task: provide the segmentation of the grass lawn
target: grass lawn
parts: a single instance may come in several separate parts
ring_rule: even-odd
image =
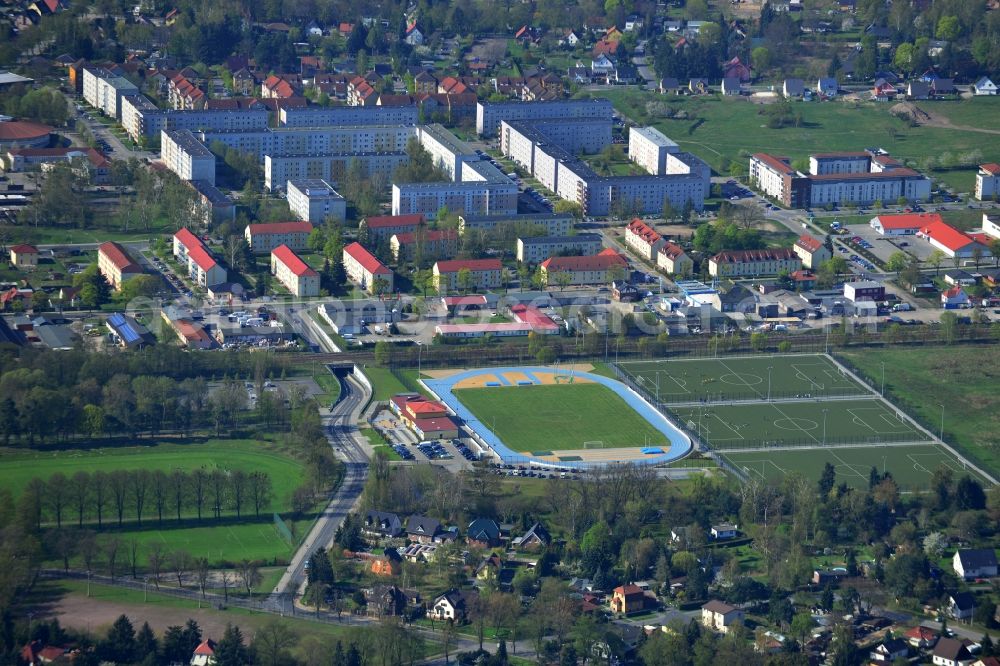
[[[797,396],[831,396],[866,395],[868,391],[848,376],[843,374],[833,361],[824,355],[764,356],[739,358],[626,362],[619,364],[623,371],[636,378],[636,382],[665,403],[696,401],[710,397],[714,400],[727,400],[792,397]]]
[[[857,106],[843,102],[795,102],[792,109],[802,115],[803,126],[769,130],[763,111],[767,106],[752,104],[743,99],[725,99],[718,96],[692,97],[664,97],[658,93],[628,89],[602,91],[601,96],[611,99],[617,109],[641,124],[652,124],[683,147],[706,160],[718,171],[725,159],[738,161],[745,167],[746,159],[741,154],[763,151],[798,159],[817,152],[856,151],[871,146],[882,146],[896,158],[920,161],[928,157],[940,157],[944,145],[953,155],[976,150],[982,151],[984,162],[1000,160],[1000,145],[995,136],[971,131],[930,127],[912,127],[888,113],[893,104],[864,103]],[[981,125],[980,118],[1000,113],[1000,98],[980,100],[966,108],[964,101],[945,111],[957,124]],[[975,169],[935,172],[932,176],[961,191],[970,191],[974,186]],[[652,118],[645,107],[649,101],[666,102],[671,108],[688,114],[686,119]],[[933,112],[942,103],[924,103]]]
[[[262,470],[270,473],[274,498],[258,520],[248,507],[239,519],[228,509],[218,521],[212,519],[206,508],[203,522],[198,522],[193,507],[182,510],[182,520],[178,522],[172,512],[166,511],[162,525],[157,524],[155,509],[151,498],[147,503],[141,528],[134,521],[130,505],[122,528],[117,527],[111,503],[106,509],[103,531],[127,540],[134,538],[144,545],[158,540],[169,550],[185,549],[196,555],[206,555],[213,561],[237,561],[244,558],[267,560],[288,557],[293,547],[280,537],[273,523],[273,512],[289,512],[291,494],[300,483],[304,473],[303,465],[283,452],[278,444],[268,441],[193,438],[184,443],[156,440],[136,446],[53,452],[8,452],[0,463],[0,485],[10,488],[16,498],[32,476],[45,479],[58,471],[70,478],[77,470],[87,472],[141,469],[166,471],[221,468],[225,470]],[[312,516],[304,516],[301,520],[289,522],[296,539],[303,537],[312,521]],[[65,522],[75,527],[75,518],[67,508]],[[96,519],[85,515],[85,526],[96,528]],[[141,548],[142,557],[145,561],[146,548]]]
[[[152,239],[159,235],[156,231],[137,230],[133,232],[125,233],[117,230],[44,227],[36,227],[26,224],[21,225],[0,225],[0,234],[8,235],[10,239],[9,244],[25,243],[38,244],[85,243],[101,243],[107,241],[132,241]]]
[[[325,368],[319,368],[312,376],[323,392],[315,396],[320,405],[327,406],[334,402],[339,397],[340,391],[340,382],[330,371]]]
[[[838,483],[845,482],[850,486],[864,488],[868,486],[870,469],[874,467],[881,472],[883,468],[889,472],[902,490],[920,490],[928,488],[934,471],[941,466],[950,467],[958,478],[965,473],[961,463],[939,445],[927,444],[900,447],[841,448],[818,450],[798,450],[728,453],[722,454],[731,464],[744,470],[748,475],[762,478],[770,483],[779,484],[787,474],[797,473],[817,482],[826,463],[834,464]],[[978,478],[971,470],[970,476]]]
[[[946,440],[973,457],[995,476],[1000,475],[1000,396],[996,390],[1000,376],[1000,357],[995,347],[971,346],[947,347],[892,348],[850,351],[841,354],[870,377],[880,377],[882,361],[886,368],[886,392],[933,431],[940,426],[941,404],[945,405],[944,431]]]
[[[636,447],[667,444],[665,437],[613,391],[599,384],[574,384],[570,385],[542,385],[477,389],[455,389],[454,394],[483,423],[495,428],[496,433],[511,450],[535,452],[584,448],[584,442],[602,441],[605,447]]]
[[[409,392],[409,390],[401,381],[390,369],[368,366],[363,369],[363,371],[371,383],[374,391],[373,399],[377,401],[388,401],[391,396],[401,393]]]

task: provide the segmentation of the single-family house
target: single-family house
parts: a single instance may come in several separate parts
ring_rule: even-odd
[[[615,63],[606,53],[601,53],[592,59],[590,67],[592,76],[606,78],[610,76],[615,71]]]
[[[512,544],[515,549],[525,551],[539,551],[544,549],[550,545],[552,539],[546,528],[540,523],[536,522],[522,535],[514,539]]]
[[[402,562],[402,558],[399,553],[395,548],[384,548],[382,554],[373,558],[371,562],[370,569],[373,575],[385,577],[391,577],[399,574]]]
[[[744,614],[742,610],[718,600],[712,600],[701,606],[701,624],[710,629],[723,633],[728,633],[731,627],[738,623],[742,622],[744,618]]]
[[[661,94],[679,94],[681,89],[680,83],[677,78],[669,77],[660,78],[658,89]]]
[[[704,78],[693,78],[689,80],[688,89],[691,94],[707,94],[709,91],[709,87],[708,80]]]
[[[467,529],[466,538],[467,543],[471,546],[476,546],[484,548],[492,548],[500,545],[501,541],[501,532],[500,527],[494,520],[487,518],[477,518],[470,523]]]
[[[25,244],[18,244],[9,247],[10,257],[10,263],[17,269],[26,271],[35,269],[38,264],[39,252],[37,248],[31,245]]]
[[[646,609],[647,605],[647,598],[644,591],[634,583],[624,585],[614,588],[610,602],[610,607],[612,612],[625,615],[642,611]]]
[[[405,32],[404,41],[411,46],[420,46],[424,44],[425,38],[423,33],[415,21],[411,21],[408,25]]]
[[[959,269],[953,269],[945,272],[943,280],[948,284],[954,286],[974,286],[976,283],[976,277],[966,271]]]
[[[728,96],[737,96],[741,94],[742,90],[742,85],[740,79],[736,77],[726,77],[722,79],[721,88],[723,95]]]
[[[363,594],[366,602],[366,612],[369,617],[396,617],[404,615],[407,604],[407,597],[396,585],[377,585],[363,590]]]
[[[953,619],[971,621],[974,613],[975,603],[974,596],[969,592],[957,592],[950,595],[948,599],[948,613]]]
[[[441,523],[435,519],[423,516],[412,516],[407,520],[406,531],[407,537],[412,541],[420,543],[432,543],[437,535],[442,531]]]
[[[934,646],[938,639],[938,635],[936,631],[928,627],[918,626],[905,632],[905,638],[912,647],[920,649],[926,649]]]
[[[998,563],[996,552],[992,549],[965,549],[957,551],[953,557],[953,568],[957,575],[966,580],[978,578],[989,578],[998,576]]]
[[[941,293],[941,304],[944,309],[963,309],[971,307],[970,300],[964,289],[961,286],[957,285],[948,289]]]
[[[446,621],[461,621],[465,616],[469,599],[467,598],[473,593],[465,592],[456,589],[452,589],[436,597],[428,608],[427,613],[427,617],[432,619]]]
[[[997,86],[989,77],[983,76],[973,85],[973,91],[976,96],[983,96],[988,95],[993,96],[997,95]]]
[[[742,82],[749,82],[752,77],[752,73],[750,67],[740,61],[738,55],[723,65],[723,70],[725,78],[735,78]]]
[[[963,642],[952,638],[942,637],[938,641],[934,648],[932,655],[932,663],[936,666],[966,666],[974,660],[973,656]]]
[[[797,97],[802,97],[805,91],[805,84],[803,80],[798,78],[790,78],[784,80],[783,84],[782,93],[786,98]]]
[[[190,662],[190,666],[213,666],[216,662],[215,652],[217,647],[215,641],[205,638],[194,650]]]
[[[738,526],[734,524],[724,523],[712,525],[710,529],[710,536],[716,540],[720,540],[736,538],[738,534]]]
[[[930,83],[930,93],[935,97],[937,97],[954,94],[956,90],[953,79],[947,78],[937,78]]]
[[[401,536],[403,532],[402,522],[397,514],[373,510],[369,510],[365,516],[361,528],[362,533],[367,536],[382,538],[382,537],[393,538]]]
[[[930,92],[930,88],[929,84],[923,81],[915,80],[909,82],[907,86],[906,97],[911,100],[925,100],[929,98]]]
[[[897,638],[891,638],[882,642],[871,651],[870,656],[871,661],[891,663],[898,659],[905,659],[909,654],[909,647],[904,640]]]
[[[835,78],[825,77],[818,79],[816,90],[819,95],[826,97],[832,97],[836,96],[839,90],[839,84]]]

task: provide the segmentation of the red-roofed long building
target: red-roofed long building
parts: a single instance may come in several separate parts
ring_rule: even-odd
[[[637,218],[629,223],[625,230],[625,243],[636,252],[639,256],[648,261],[655,261],[657,252],[666,242],[657,231]]]
[[[202,287],[207,287],[225,282],[227,278],[227,271],[214,257],[202,240],[185,227],[174,234],[173,241],[173,255],[180,263],[186,267],[189,277]]]
[[[449,229],[447,230],[421,230],[394,234],[390,240],[390,247],[394,260],[398,262],[412,260],[418,252],[426,259],[447,259],[454,256],[458,246],[458,234],[456,230]]]
[[[286,245],[280,245],[271,252],[271,273],[295,296],[301,298],[319,296],[320,278],[318,273],[307,265],[293,250]]]
[[[977,252],[981,252],[981,259],[988,259],[992,257],[988,244],[991,238],[984,234],[966,234],[940,220],[926,225],[921,228],[917,235],[923,238],[950,257],[972,258]]]
[[[880,215],[871,219],[870,226],[881,235],[889,236],[914,235],[918,233],[921,228],[927,225],[942,222],[941,216],[937,213],[911,213],[907,214],[894,214]]]
[[[439,261],[434,264],[433,269],[434,286],[439,293],[454,292],[460,289],[481,290],[495,289],[499,287],[502,267],[499,259],[481,259],[477,260],[457,260]],[[459,276],[465,270],[469,270],[470,284],[464,285],[459,285]]]
[[[101,274],[116,290],[120,290],[125,281],[143,273],[142,267],[133,260],[123,246],[115,242],[105,242],[98,247],[98,267]]]
[[[308,238],[313,229],[313,225],[306,221],[290,221],[269,223],[249,224],[245,230],[245,238],[251,249],[256,254],[266,254],[283,245],[295,251],[305,250]]]
[[[574,256],[550,257],[540,264],[541,275],[546,285],[551,286],[560,282],[559,274],[568,275],[568,285],[591,285],[608,284],[614,279],[621,279],[624,275],[624,270],[627,266],[627,260],[611,248],[598,254],[587,256]]]
[[[359,243],[355,242],[344,247],[343,254],[343,263],[345,271],[350,279],[356,283],[364,290],[374,293],[376,279],[385,280],[385,289],[383,293],[390,293],[393,289],[394,273]]]
[[[387,240],[396,234],[414,232],[424,223],[424,216],[420,214],[407,214],[405,215],[394,215],[368,217],[361,221],[360,230],[367,235],[368,242],[374,245],[385,239]]]
[[[777,275],[783,271],[792,272],[798,270],[802,267],[802,262],[798,255],[791,248],[773,249],[730,251],[722,251],[709,259],[709,274],[714,277]]]

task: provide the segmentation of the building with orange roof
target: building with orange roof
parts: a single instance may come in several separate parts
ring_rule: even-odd
[[[639,256],[648,261],[655,260],[657,252],[666,242],[658,232],[639,218],[634,218],[625,228],[625,243],[636,252]]]
[[[823,262],[828,260],[832,257],[832,253],[822,240],[816,238],[808,234],[802,234],[795,242],[792,249],[800,258],[804,267],[816,270]]]
[[[124,282],[143,273],[141,266],[133,260],[123,246],[115,242],[105,242],[98,247],[98,265],[100,273],[115,290],[121,290]]]
[[[34,270],[38,264],[39,251],[36,247],[26,244],[17,244],[9,248],[10,256],[10,263],[19,270]]]
[[[668,241],[658,249],[656,257],[658,268],[671,275],[684,276],[690,275],[693,270],[693,261],[686,253],[680,245],[671,241]]]
[[[613,249],[609,248],[601,253],[587,256],[563,256],[551,257],[542,262],[539,267],[543,282],[547,286],[558,285],[562,287],[560,275],[565,276],[568,285],[596,285],[607,284],[614,280],[623,277],[628,264],[627,260]]]
[[[1000,164],[996,163],[987,163],[980,166],[976,176],[975,193],[975,198],[981,201],[995,199],[1000,193]]]
[[[319,274],[305,263],[297,254],[286,245],[280,245],[271,252],[271,271],[275,278],[295,296],[301,298],[319,296],[320,282]]]
[[[979,253],[980,258],[987,259],[992,257],[989,247],[991,237],[982,233],[964,233],[942,221],[935,221],[925,225],[918,231],[917,236],[926,240],[933,246],[945,253],[949,257],[972,258]]]

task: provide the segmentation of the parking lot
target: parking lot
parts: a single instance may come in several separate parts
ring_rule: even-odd
[[[926,260],[934,248],[926,241],[911,235],[905,236],[882,236],[867,224],[847,225],[848,234],[837,237],[845,243],[851,239],[857,237],[869,245],[868,250],[884,262],[895,252],[901,250],[922,261]]]

